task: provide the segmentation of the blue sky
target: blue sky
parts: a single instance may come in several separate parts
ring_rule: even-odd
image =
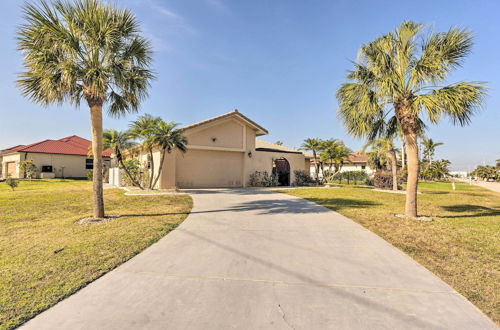
[[[280,140],[295,148],[307,137],[342,138],[352,150],[357,150],[364,142],[349,137],[336,117],[337,102],[334,95],[360,46],[393,29],[405,19],[423,23],[435,31],[444,31],[453,26],[467,27],[475,33],[475,47],[463,66],[450,76],[449,82],[465,80],[486,81],[491,87],[484,112],[474,117],[472,125],[466,128],[454,127],[446,120],[437,126],[431,126],[427,135],[446,144],[437,150],[437,158],[451,159],[454,169],[467,170],[479,163],[491,163],[500,156],[499,110],[500,100],[500,40],[499,1],[432,0],[408,1],[302,1],[280,0],[265,1],[193,0],[171,1],[149,0],[121,0],[117,4],[130,8],[137,16],[147,37],[151,39],[155,50],[154,67],[158,77],[153,83],[149,98],[142,106],[141,113],[149,113],[184,124],[188,124],[230,111],[236,108],[269,130],[270,134],[262,138],[272,142]],[[21,57],[16,50],[15,31],[21,20],[21,1],[8,0],[0,3],[0,88],[2,95],[0,139],[0,148],[70,135],[90,136],[89,117],[87,108],[75,109],[69,106],[43,108],[22,97],[15,85],[16,73],[21,70]],[[105,117],[104,127],[124,129],[136,114],[120,119]]]

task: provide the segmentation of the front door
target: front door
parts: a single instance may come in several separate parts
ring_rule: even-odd
[[[288,161],[284,158],[282,158],[274,160],[273,167],[273,174],[279,175],[278,176],[278,185],[281,186],[289,186],[290,184],[290,165]]]

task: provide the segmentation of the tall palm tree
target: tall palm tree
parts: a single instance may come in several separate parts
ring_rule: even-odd
[[[422,139],[422,143],[424,150],[424,154],[427,158],[428,162],[428,166],[429,168],[432,164],[432,160],[435,153],[435,149],[439,146],[445,144],[441,142],[435,142],[431,139],[433,138],[428,138],[424,136]]]
[[[317,138],[306,138],[301,146],[301,149],[307,151],[312,151],[315,167],[316,180],[319,181],[319,172],[320,166],[318,162],[318,154],[321,149],[322,144],[323,142],[321,139]]]
[[[428,121],[436,125],[444,115],[449,117],[453,123],[464,126],[470,122],[472,116],[482,104],[486,87],[482,82],[461,82],[445,86],[441,86],[450,71],[461,65],[462,60],[469,54],[472,44],[472,34],[467,30],[452,28],[448,32],[422,34],[423,26],[412,22],[403,22],[395,31],[382,36],[361,47],[358,58],[354,64],[354,69],[346,76],[350,81],[341,85],[337,93],[339,104],[339,117],[344,123],[349,133],[357,137],[386,136],[387,132],[394,134],[401,129],[405,140],[408,168],[405,214],[411,217],[417,217],[417,191],[419,168],[417,137],[424,129],[422,118],[425,114]]]
[[[127,131],[118,131],[114,129],[108,129],[103,131],[103,149],[111,149],[115,155],[118,162],[121,168],[123,168],[128,177],[134,186],[140,187],[142,190],[143,188],[137,179],[130,172],[127,166],[125,166],[123,159],[123,151],[133,148],[135,144],[132,140],[132,134]]]
[[[104,4],[97,0],[77,0],[73,2],[57,0],[51,2],[41,1],[39,5],[27,4],[23,7],[25,23],[18,30],[18,47],[24,58],[23,64],[25,71],[19,74],[18,84],[23,95],[35,102],[45,106],[67,102],[78,107],[82,101],[86,102],[90,109],[93,163],[93,197],[94,201],[93,214],[94,218],[104,218],[104,209],[102,171],[103,132],[102,127],[102,107],[107,104],[108,115],[117,116],[137,111],[140,103],[146,96],[150,81],[153,77],[150,67],[152,51],[149,42],[141,36],[138,22],[129,10],[117,8],[109,4]]]
[[[148,153],[148,163],[150,166],[150,173],[148,187],[149,189],[153,189],[154,171],[153,150],[154,148],[154,139],[155,131],[158,125],[162,120],[160,117],[154,117],[149,114],[145,114],[132,121],[129,126],[131,134],[138,139],[140,139],[142,144],[142,148]]]
[[[160,147],[160,162],[157,174],[152,184],[152,189],[156,186],[162,171],[166,153],[170,153],[176,149],[184,153],[187,151],[187,138],[183,135],[183,131],[181,129],[177,129],[178,124],[173,122],[166,122],[162,120],[157,123],[157,124],[154,130],[152,140],[154,146]]]
[[[372,151],[378,154],[385,154],[389,157],[392,175],[392,182],[393,186],[392,190],[396,191],[398,190],[397,169],[397,155],[396,150],[393,139],[388,137],[380,137],[382,138],[377,138],[368,142],[363,148],[364,151],[367,147],[371,147]]]

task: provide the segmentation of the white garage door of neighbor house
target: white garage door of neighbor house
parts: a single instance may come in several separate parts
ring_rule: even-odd
[[[242,171],[243,153],[239,152],[214,151],[210,150],[189,150],[186,154],[178,156],[176,174],[178,187],[183,188],[206,188],[229,187],[242,187]]]

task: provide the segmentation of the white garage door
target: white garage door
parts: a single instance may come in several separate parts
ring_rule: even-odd
[[[233,152],[202,150],[191,150],[183,155],[178,155],[177,159],[176,174],[176,178],[177,186],[181,188],[204,188],[227,187],[242,187],[242,166],[244,153],[240,152]]]

